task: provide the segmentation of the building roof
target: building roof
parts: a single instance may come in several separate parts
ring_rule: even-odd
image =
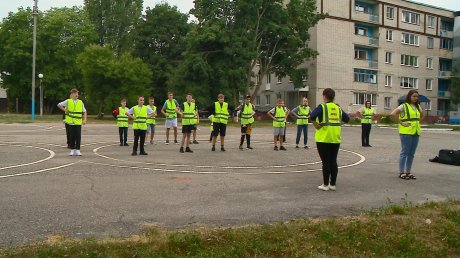
[[[406,0],[401,0],[403,1],[416,4],[428,7],[437,9],[451,12],[455,12],[452,10],[436,6],[423,3],[417,2],[418,1]]]

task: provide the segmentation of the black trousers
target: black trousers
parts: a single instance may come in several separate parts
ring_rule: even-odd
[[[317,142],[316,144],[322,163],[323,181],[324,185],[330,185],[335,186],[338,172],[338,168],[337,159],[340,144],[330,143],[325,143]]]
[[[81,138],[81,125],[68,125],[69,131],[70,148],[73,149],[80,150]]]
[[[370,124],[363,123],[362,126],[362,146],[366,146],[370,145],[369,141],[369,137],[372,125]]]
[[[70,147],[70,133],[69,124],[65,123],[64,122],[65,126],[66,134],[66,138],[67,146]]]
[[[134,139],[133,152],[137,152],[138,144],[141,153],[144,152],[144,147],[146,132],[146,130],[142,130],[136,129],[134,131]],[[139,142],[140,140],[140,144]]]
[[[123,143],[127,143],[128,129],[128,127],[119,127],[119,133],[120,141],[121,145]]]

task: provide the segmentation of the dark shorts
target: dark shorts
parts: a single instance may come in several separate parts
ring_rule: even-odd
[[[218,136],[220,133],[220,136],[225,136],[226,134],[226,126],[228,125],[221,123],[213,123],[213,130],[212,135],[214,136]]]
[[[250,135],[252,130],[252,124],[247,124],[245,125],[241,125],[241,134],[246,134]]]
[[[195,124],[193,125],[192,126],[192,130],[195,131],[197,130],[197,125]]]
[[[194,125],[182,125],[182,133],[191,133]]]

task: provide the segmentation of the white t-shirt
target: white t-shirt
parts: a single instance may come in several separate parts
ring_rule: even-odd
[[[69,99],[67,99],[63,101],[58,104],[59,106],[66,107],[68,106],[68,103]],[[86,110],[83,101],[82,103],[82,110],[85,114],[86,112]],[[74,105],[76,105],[78,100],[79,99],[75,100],[74,101]]]

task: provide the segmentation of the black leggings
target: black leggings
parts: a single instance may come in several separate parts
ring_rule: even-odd
[[[126,145],[127,141],[128,127],[119,127],[119,131],[120,143],[121,144],[125,143]]]
[[[81,138],[81,125],[69,125],[69,132],[70,148],[73,149],[80,150]]]
[[[370,145],[369,141],[369,137],[371,129],[371,124],[369,124],[363,123],[362,126],[362,146],[368,146]]]
[[[146,132],[146,130],[141,130],[135,129],[134,132],[134,139],[133,152],[137,152],[138,144],[139,146],[140,152],[143,153],[144,151],[144,147]],[[139,142],[140,140],[140,144]]]
[[[337,159],[340,144],[332,143],[326,143],[316,142],[317,147],[322,163],[323,181],[324,185],[330,185],[335,186],[338,172],[338,168]]]

